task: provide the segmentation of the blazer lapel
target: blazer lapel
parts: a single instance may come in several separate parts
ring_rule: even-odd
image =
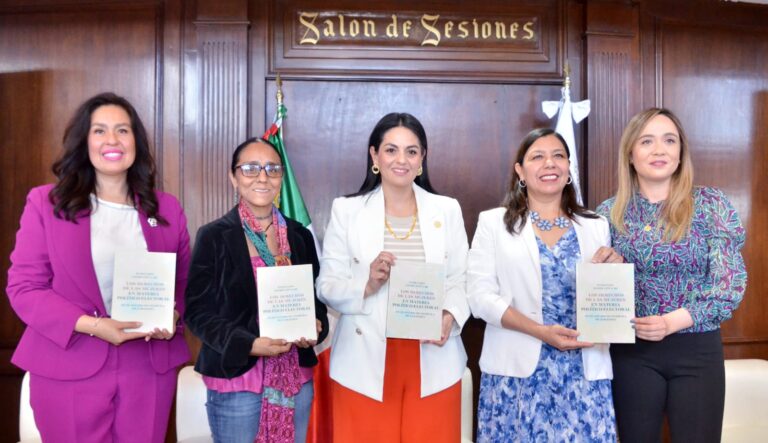
[[[53,222],[56,227],[53,236],[56,246],[57,260],[62,263],[67,272],[83,294],[97,307],[101,315],[107,315],[95,272],[93,265],[93,260],[91,252],[91,225],[89,216],[77,217],[77,223],[71,222],[53,217]]]
[[[591,256],[587,257],[588,251],[592,248],[592,244],[587,245],[587,241],[589,241],[589,237],[585,234],[584,219],[577,216],[573,223],[574,229],[578,239],[581,257],[581,261],[588,262],[591,260]]]
[[[529,219],[521,231],[521,237],[525,245],[527,251],[531,259],[535,269],[537,278],[540,285],[542,284],[541,268],[540,261],[540,255],[534,229],[532,224]]]
[[[142,230],[143,235],[147,245],[147,250],[150,252],[166,252],[170,251],[166,244],[166,240],[163,234],[166,231],[153,219],[153,225],[150,224],[150,220],[146,214],[139,208],[138,211],[139,220]]]
[[[416,185],[414,185],[414,189],[417,203],[418,211],[419,226],[421,231],[426,263],[432,263],[441,264],[446,261],[445,250],[445,241],[444,230],[446,229],[445,224],[444,215],[434,203],[429,193]]]
[[[256,284],[250,257],[247,246],[245,234],[241,226],[236,207],[227,214],[228,221],[233,225],[222,234],[227,257],[231,265],[234,272],[232,278],[241,283],[244,287],[247,293],[255,295],[252,297],[248,297],[248,303],[252,305],[254,312],[257,312]]]
[[[358,231],[358,245],[360,245],[361,261],[369,262],[384,249],[384,221],[385,213],[383,192],[380,187],[368,197],[363,196],[363,207],[355,218]]]

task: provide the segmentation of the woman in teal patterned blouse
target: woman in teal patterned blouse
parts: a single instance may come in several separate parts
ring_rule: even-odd
[[[680,122],[668,109],[651,108],[633,117],[625,129],[620,143],[619,162],[619,184],[617,194],[599,206],[597,211],[610,219],[613,247],[629,262],[635,264],[636,310],[635,326],[637,343],[629,345],[611,345],[611,353],[614,369],[613,390],[619,437],[622,442],[660,442],[663,417],[667,412],[672,440],[676,442],[720,442],[724,400],[724,370],[720,323],[731,317],[742,298],[746,287],[746,272],[741,252],[746,233],[734,208],[722,192],[713,188],[693,186],[693,169],[689,146]]]

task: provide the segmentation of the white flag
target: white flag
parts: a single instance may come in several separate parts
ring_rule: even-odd
[[[562,97],[560,101],[546,101],[542,102],[542,110],[550,119],[559,113],[555,131],[563,137],[567,144],[571,154],[570,161],[570,172],[578,203],[583,205],[583,201],[580,183],[579,174],[577,150],[574,133],[574,122],[578,123],[588,116],[590,109],[590,101],[586,100],[573,103],[570,99],[570,90],[568,86],[561,88],[562,93]]]

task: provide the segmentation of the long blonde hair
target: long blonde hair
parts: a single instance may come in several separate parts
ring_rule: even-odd
[[[624,234],[626,230],[624,220],[627,207],[638,187],[637,172],[631,163],[632,149],[640,137],[643,130],[651,119],[659,115],[669,118],[676,126],[680,139],[680,163],[677,169],[672,175],[669,194],[661,207],[660,214],[660,226],[663,230],[663,240],[677,242],[687,235],[691,225],[694,210],[693,197],[693,167],[690,155],[688,141],[679,119],[669,110],[662,108],[650,108],[635,115],[627,125],[621,137],[618,164],[618,188],[614,205],[610,214],[611,221],[617,231]]]

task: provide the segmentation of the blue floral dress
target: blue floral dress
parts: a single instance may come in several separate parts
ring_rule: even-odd
[[[511,377],[482,373],[478,412],[478,442],[616,442],[615,418],[610,380],[587,381],[584,374],[581,350],[560,351],[543,342],[540,357],[535,373],[526,378]],[[576,265],[580,258],[579,245],[575,230],[571,227],[551,250],[537,237],[540,256],[543,286],[542,303],[544,324],[559,324],[569,328],[575,328],[576,317],[575,304]]]

